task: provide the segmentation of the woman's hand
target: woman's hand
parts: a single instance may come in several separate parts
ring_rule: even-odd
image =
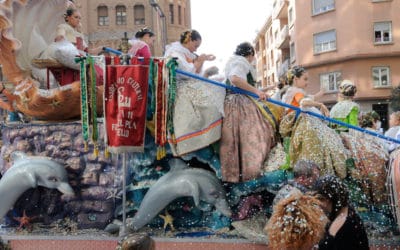
[[[209,54],[207,55],[206,56],[206,60],[208,61],[212,61],[216,59],[215,55]]]
[[[204,62],[205,61],[211,61],[215,60],[216,57],[214,55],[210,54],[203,54],[199,55],[196,59],[196,61]]]
[[[322,88],[321,90],[314,95],[313,96],[314,100],[318,100],[320,98],[324,96],[325,92]]]
[[[323,115],[327,117],[329,117],[330,113],[328,109],[325,105],[321,103],[320,105],[320,109]]]
[[[260,100],[265,100],[270,97],[269,96],[266,92],[265,92],[261,90],[257,90],[257,93],[256,93],[259,97]]]

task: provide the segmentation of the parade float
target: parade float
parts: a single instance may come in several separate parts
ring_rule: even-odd
[[[248,245],[261,248],[268,244],[266,236],[262,230],[272,211],[272,201],[278,191],[292,176],[290,169],[279,168],[285,163],[286,155],[282,148],[273,150],[266,161],[263,173],[259,178],[245,182],[233,183],[222,182],[218,151],[215,144],[177,157],[170,151],[169,142],[172,130],[169,112],[174,102],[175,74],[183,74],[222,88],[223,84],[178,70],[173,59],[157,58],[142,60],[127,57],[124,53],[108,49],[114,55],[106,56],[75,55],[72,70],[55,60],[39,59],[34,57],[50,44],[51,31],[63,20],[54,20],[55,16],[37,15],[50,9],[59,13],[63,12],[63,1],[15,1],[7,0],[0,2],[0,61],[5,79],[1,93],[8,98],[0,100],[0,107],[10,113],[17,113],[21,121],[5,121],[2,125],[2,134],[0,191],[1,237],[12,242],[28,236],[49,236],[55,238],[63,236],[69,239],[79,236],[80,244],[75,250],[107,236],[110,244],[103,244],[96,249],[113,249],[121,236],[131,233],[144,232],[161,241],[168,239],[173,239],[176,249],[182,241],[182,248],[190,249],[183,242],[198,242],[198,247],[217,246],[221,241],[234,243],[229,248],[241,249],[251,242],[259,245]],[[375,245],[398,245],[393,238],[398,232],[399,169],[398,154],[395,150],[387,164],[389,197],[387,203],[379,207],[371,204],[356,206]],[[329,118],[306,111],[305,115],[332,122]],[[387,139],[372,132],[349,126],[354,130]],[[30,23],[19,23],[22,17],[38,21]],[[278,101],[269,100],[276,105],[284,105]]]

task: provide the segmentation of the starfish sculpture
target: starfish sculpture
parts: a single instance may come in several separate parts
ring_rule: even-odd
[[[28,217],[26,214],[26,212],[24,209],[22,217],[14,217],[14,219],[18,221],[20,223],[18,229],[19,230],[23,229],[21,228],[26,228],[30,230],[32,230],[32,226],[31,221],[37,216],[32,217]]]
[[[118,192],[118,189],[116,188],[114,188],[108,191],[108,197],[107,195],[106,200],[111,199],[113,199],[115,203],[116,198],[117,199],[121,199],[121,197]]]
[[[60,106],[61,102],[56,99],[54,99],[50,105],[52,108],[56,108],[56,107]]]
[[[171,231],[175,231],[175,229],[173,225],[174,218],[168,213],[168,210],[167,212],[166,210],[165,215],[159,215],[164,221],[164,225],[163,227],[165,232],[169,224]]]

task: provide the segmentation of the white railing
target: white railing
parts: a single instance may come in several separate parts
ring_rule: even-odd
[[[280,48],[285,41],[285,40],[289,38],[289,27],[288,25],[284,25],[282,29],[280,30],[276,43],[276,48]]]

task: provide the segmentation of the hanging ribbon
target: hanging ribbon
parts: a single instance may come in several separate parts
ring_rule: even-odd
[[[106,70],[107,66],[111,66],[115,65],[115,56],[105,57],[105,65],[103,65],[104,69],[103,67],[105,77],[103,79],[104,93],[106,93],[106,87],[107,89],[106,80]],[[107,126],[107,119],[105,119],[103,120],[104,132],[104,139],[103,137],[104,143],[104,155],[106,159],[108,159],[110,155],[110,153],[107,146],[108,145]],[[105,111],[105,107],[106,97],[107,96],[103,95],[103,117],[106,117]]]
[[[147,120],[152,120],[154,115],[155,109],[155,98],[156,100],[155,92],[155,88],[156,82],[154,79],[155,72],[157,72],[157,69],[155,69],[156,66],[153,58],[151,58],[149,64],[149,69],[148,88],[148,94],[147,99],[148,97],[147,110]]]
[[[152,72],[151,77],[154,88],[153,92],[155,97],[151,104],[154,108],[155,116],[155,131],[154,135],[155,139],[155,143],[158,147],[157,148],[157,160],[163,159],[166,155],[166,151],[165,146],[167,141],[166,130],[166,112],[167,108],[166,97],[167,86],[166,81],[164,75],[164,61],[161,59],[154,59],[152,62]]]
[[[88,99],[87,92],[87,77],[86,62],[86,58],[84,57],[80,57],[75,60],[76,62],[80,62],[80,72],[81,94],[81,116],[82,130],[82,134],[84,142],[84,147],[85,153],[88,149],[89,129],[88,101],[86,100]]]
[[[95,62],[94,57],[90,56],[88,57],[90,80],[90,118],[92,129],[92,139],[94,146],[94,156],[97,157],[99,149],[98,148],[98,132],[97,111],[97,96],[96,77]]]
[[[178,65],[176,59],[170,59],[167,64],[168,74],[168,86],[169,84],[168,93],[167,115],[167,131],[172,142],[172,143],[176,144],[176,140],[174,130],[173,121],[174,109],[173,107],[175,102],[176,92],[176,69]]]

